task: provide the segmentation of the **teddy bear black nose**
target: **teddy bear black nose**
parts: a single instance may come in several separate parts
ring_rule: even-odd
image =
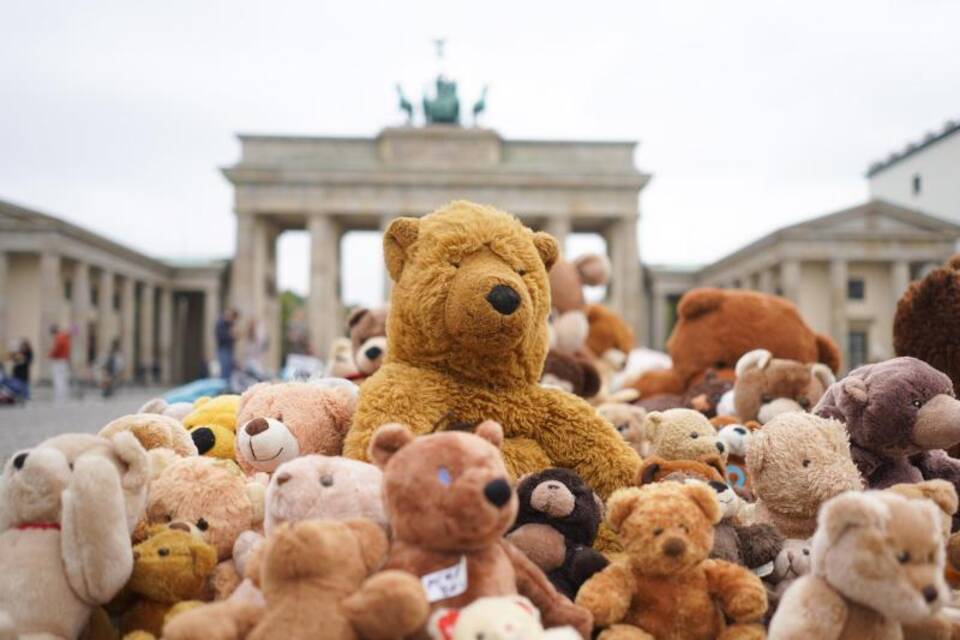
[[[244,429],[249,436],[254,436],[265,431],[270,427],[266,419],[261,417],[258,417],[251,420],[245,425]]]
[[[683,554],[686,548],[684,541],[678,538],[670,538],[664,545],[663,550],[666,555],[670,557],[677,557]]]
[[[199,427],[190,432],[191,437],[198,450],[198,454],[202,455],[213,448],[215,444],[215,437],[211,429],[207,427]]]
[[[28,455],[27,453],[19,453],[13,460],[13,464],[14,468],[18,470],[22,468]]]
[[[716,447],[721,454],[725,451],[725,446],[722,442],[718,441],[717,443],[716,441]]]
[[[383,352],[381,348],[377,346],[373,346],[369,348],[364,352],[368,359],[373,360],[377,359]]]
[[[516,291],[510,287],[505,285],[496,285],[491,290],[486,297],[487,300],[495,310],[503,315],[511,315],[520,305],[520,298]]]
[[[928,585],[923,588],[922,593],[924,598],[928,603],[932,603],[937,600],[938,596],[938,592],[936,588],[932,585]]]
[[[709,481],[709,485],[718,493],[721,493],[727,490],[727,485],[722,482],[713,480]]]
[[[501,507],[508,503],[511,497],[512,493],[509,483],[502,479],[497,479],[488,483],[484,489],[484,495],[489,502],[498,507]]]

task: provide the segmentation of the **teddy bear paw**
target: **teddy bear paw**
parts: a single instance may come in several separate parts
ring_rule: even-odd
[[[755,589],[751,588],[745,589],[734,595],[730,598],[725,609],[726,613],[735,620],[741,621],[742,620],[750,621],[759,619],[766,612],[768,604],[765,589],[761,586]]]

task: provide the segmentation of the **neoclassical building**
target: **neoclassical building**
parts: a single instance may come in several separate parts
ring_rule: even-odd
[[[70,327],[72,335],[71,367],[75,377],[92,382],[113,341],[118,338],[125,363],[124,377],[167,383],[197,378],[202,372],[203,363],[214,356],[212,326],[220,308],[225,288],[226,260],[186,265],[154,259],[61,219],[5,201],[0,201],[0,346],[5,354],[10,345],[25,337],[31,342],[36,357],[31,377],[45,380],[49,372],[50,326]]]

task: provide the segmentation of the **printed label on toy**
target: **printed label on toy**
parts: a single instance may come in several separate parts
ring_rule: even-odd
[[[456,564],[438,571],[427,574],[421,577],[421,581],[428,600],[432,603],[457,596],[465,592],[468,586],[467,561],[465,556],[461,556],[460,561]]]
[[[773,573],[775,567],[773,561],[769,562],[753,569],[753,571],[758,577],[762,578],[767,576]]]

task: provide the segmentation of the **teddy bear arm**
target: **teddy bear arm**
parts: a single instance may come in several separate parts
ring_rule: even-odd
[[[589,637],[593,624],[593,618],[589,611],[574,604],[558,592],[543,572],[519,550],[506,540],[502,540],[501,544],[514,568],[518,593],[529,598],[542,613],[546,627],[569,625],[577,629],[585,638]]]
[[[783,595],[770,624],[768,635],[772,640],[806,640],[810,638],[829,640],[836,640],[840,637],[848,618],[848,610],[843,598],[821,579],[808,575],[797,579]]]
[[[214,600],[226,600],[236,589],[242,580],[242,576],[237,571],[232,561],[227,560],[222,562],[218,563],[209,579],[209,586]]]
[[[596,626],[610,626],[623,620],[627,614],[633,601],[637,586],[632,573],[626,565],[614,563],[594,575],[583,584],[576,595],[576,604],[592,612]]]
[[[768,606],[766,590],[761,580],[749,570],[741,566],[721,560],[707,560],[702,564],[707,579],[708,589],[711,595],[718,600],[723,611],[736,622],[752,622],[760,619],[766,611]]]
[[[90,455],[80,457],[76,460],[70,483],[62,495],[61,546],[68,582],[78,597],[89,604],[106,604],[124,587],[133,569],[133,557],[121,484],[115,466],[105,458]]]
[[[195,607],[166,620],[163,630],[163,640],[240,640],[246,637],[262,618],[264,611],[261,605],[245,602],[224,601]]]
[[[903,625],[903,637],[912,640],[950,640],[954,638],[960,637],[960,622],[951,621],[943,612],[928,618],[920,623]]]
[[[588,547],[584,547],[579,549],[575,552],[571,561],[570,572],[575,585],[583,585],[588,579],[608,566],[609,561],[604,555],[593,549]]]
[[[388,570],[375,574],[367,579],[359,590],[342,601],[341,606],[344,613],[360,636],[366,640],[385,640],[412,635],[425,624],[430,612],[430,606],[420,581],[410,573],[397,570]]]

